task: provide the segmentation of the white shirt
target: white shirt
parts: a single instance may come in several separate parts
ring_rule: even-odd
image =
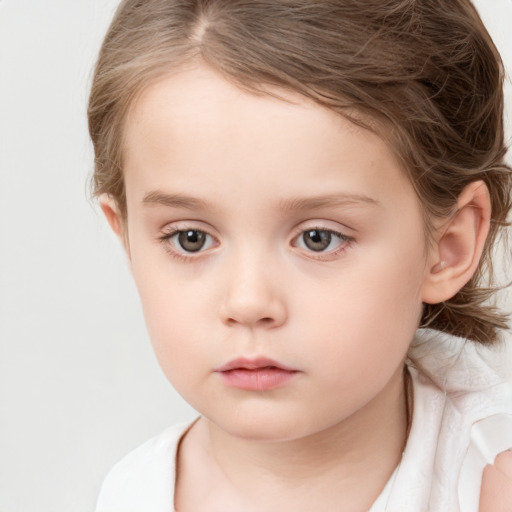
[[[512,387],[508,380],[504,357],[498,348],[493,350],[467,341],[428,330],[419,331],[409,353],[408,365],[412,378],[413,400],[412,424],[402,460],[369,512],[477,512],[482,474],[485,465],[492,462],[497,454],[512,447]],[[178,443],[193,423],[172,426],[130,453],[113,467],[104,480],[95,512],[174,512],[175,465]]]

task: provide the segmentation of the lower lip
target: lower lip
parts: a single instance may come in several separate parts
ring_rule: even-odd
[[[267,367],[252,370],[248,369],[239,368],[227,371],[219,372],[222,379],[230,386],[246,390],[251,390],[264,391],[274,389],[282,386],[289,382],[298,372],[296,371],[291,371],[273,367]]]

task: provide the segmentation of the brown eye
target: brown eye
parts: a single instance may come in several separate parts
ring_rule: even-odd
[[[345,235],[337,231],[327,228],[314,227],[301,231],[292,241],[292,246],[297,247],[307,254],[309,252],[311,256],[315,253],[319,255],[333,256],[346,247],[353,241],[353,238]]]
[[[187,230],[185,231],[179,231],[177,234],[177,243],[179,244],[180,248],[187,252],[197,252],[204,248],[206,242],[207,234],[201,231],[197,230]]]
[[[305,246],[312,251],[319,252],[323,251],[328,248],[331,243],[332,239],[332,234],[330,231],[314,229],[306,231],[302,234],[302,239]]]

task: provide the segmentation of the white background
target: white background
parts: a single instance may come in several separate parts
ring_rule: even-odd
[[[86,128],[86,104],[93,60],[118,0],[0,0],[0,512],[79,512],[92,511],[101,480],[108,468],[123,454],[172,423],[193,418],[194,412],[176,395],[161,373],[150,348],[136,294],[120,249],[94,205],[87,201],[87,179],[92,167],[92,155]],[[480,0],[476,3],[506,61],[512,70],[512,0]],[[512,86],[507,84],[507,95],[510,106]],[[510,299],[505,306],[512,310]]]

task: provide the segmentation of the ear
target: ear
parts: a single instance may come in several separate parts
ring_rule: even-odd
[[[99,199],[100,206],[112,230],[119,238],[123,246],[127,253],[128,257],[130,257],[127,231],[125,223],[117,202],[110,194],[102,194]]]
[[[490,226],[491,210],[491,203],[488,189],[483,181],[477,181],[466,186],[458,198],[455,213],[437,228],[437,234],[429,253],[427,273],[422,292],[422,299],[424,303],[436,304],[452,298],[471,278],[478,267]]]

